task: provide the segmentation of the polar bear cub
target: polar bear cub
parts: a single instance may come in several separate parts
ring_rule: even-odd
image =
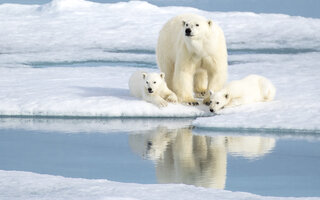
[[[210,111],[212,112],[216,112],[221,109],[228,107],[231,107],[256,102],[265,101],[269,101],[273,100],[276,92],[274,85],[267,78],[257,75],[252,74],[240,80],[236,80],[229,83],[222,89],[216,93],[210,92],[210,100],[211,98]]]
[[[160,107],[164,107],[168,105],[168,102],[173,102],[173,103],[177,102],[177,96],[169,89],[168,88],[164,79],[166,74],[162,73],[147,73],[139,71],[135,71],[131,76],[129,80],[129,87],[131,95],[144,100],[148,102],[152,103]]]

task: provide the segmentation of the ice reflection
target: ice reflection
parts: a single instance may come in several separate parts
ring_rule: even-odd
[[[227,155],[240,156],[250,159],[258,159],[271,151],[275,146],[275,139],[266,137],[254,136],[212,136],[196,135],[192,133],[192,127],[169,129],[161,125],[155,129],[142,134],[133,134],[129,136],[129,143],[132,150],[137,154],[146,159],[154,161],[157,179],[159,183],[180,183],[189,184],[197,186],[221,189],[225,188],[227,172]]]

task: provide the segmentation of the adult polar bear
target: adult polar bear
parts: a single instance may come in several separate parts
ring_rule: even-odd
[[[209,91],[217,91],[221,89],[226,81],[227,77],[227,52],[224,34],[221,28],[210,20],[198,15],[192,14],[184,14],[171,19],[164,25],[159,34],[158,43],[156,51],[157,55],[157,61],[161,71],[165,73],[166,81],[169,88],[175,92],[178,98],[179,102],[187,103],[190,105],[199,105],[193,96],[193,92],[202,96],[207,93],[204,103],[209,104],[210,100],[209,95]]]

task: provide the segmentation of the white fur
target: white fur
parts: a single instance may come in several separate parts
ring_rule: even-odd
[[[134,96],[141,99],[154,104],[160,107],[168,106],[168,102],[177,102],[177,98],[176,96],[167,86],[164,79],[165,77],[164,73],[146,73],[139,71],[135,71],[131,76],[129,80],[129,85],[130,93]]]
[[[157,49],[157,61],[161,71],[165,73],[168,87],[176,93],[180,102],[193,103],[197,101],[194,99],[193,92],[203,95],[210,92],[208,90],[217,91],[221,89],[227,79],[227,52],[224,34],[221,28],[210,20],[198,15],[192,14],[184,14],[173,18],[164,25],[159,34]],[[208,103],[210,100],[208,94],[206,99],[205,97],[204,103]],[[186,31],[189,27],[191,37],[186,35]]]
[[[276,92],[276,90],[274,86],[269,80],[264,77],[257,75],[250,75],[240,80],[233,81],[226,85],[226,87],[215,93],[211,92],[210,99],[211,99],[210,110],[212,112],[216,112],[223,108],[230,107],[257,102],[265,101],[269,101],[273,100]]]

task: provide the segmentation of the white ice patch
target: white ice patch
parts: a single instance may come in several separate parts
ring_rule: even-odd
[[[109,51],[120,50],[146,50],[154,52],[159,31],[164,23],[170,18],[181,13],[194,13],[202,15],[215,21],[221,26],[225,33],[229,50],[253,50],[258,49],[267,51],[278,49],[300,52],[320,51],[320,19],[315,19],[275,14],[260,14],[237,12],[207,12],[192,8],[184,7],[158,7],[142,1],[134,1],[111,4],[103,4],[80,0],[54,0],[46,5],[30,5],[4,4],[0,5],[0,25],[1,29],[0,36],[0,67],[7,66],[13,66],[30,65],[41,62],[69,62],[91,60],[111,60],[118,61],[132,59],[143,60],[142,55],[133,54],[128,57],[124,55],[110,55]],[[150,55],[145,55],[147,60],[155,62],[155,57],[150,58]]]
[[[294,200],[298,199],[309,200],[315,200],[320,198],[311,198],[305,197],[301,198],[279,197],[265,197],[243,192],[232,192],[224,190],[210,189],[180,184],[144,184],[122,183],[105,180],[92,180],[76,178],[66,178],[58,176],[42,175],[28,172],[12,171],[6,171],[0,170],[0,198],[4,200],[15,199],[31,200],[35,199],[42,200],[63,200],[67,199],[88,200],[96,199],[111,200],[161,200],[165,199],[172,200],[190,200],[199,199],[240,200],[245,200],[249,199],[254,200]]]
[[[2,77],[0,81],[1,88],[0,95],[0,115],[7,116],[39,116],[80,117],[185,117],[206,116],[210,115],[206,105],[195,107],[178,104],[169,104],[169,106],[164,108],[159,108],[152,104],[130,96],[128,85],[129,77],[137,68],[119,67],[91,67],[72,68],[58,67],[56,68],[0,68],[0,73]],[[146,71],[151,70],[143,69]]]
[[[127,83],[130,74],[137,69],[125,67],[84,67],[78,68],[56,67],[54,68],[0,68],[0,72],[3,77],[0,82],[2,88],[0,92],[0,114],[7,116],[65,116],[74,117],[78,116],[87,117],[185,117],[210,116],[208,107],[203,105],[195,107],[172,104],[165,108],[161,109],[151,104],[130,96]],[[271,80],[277,88],[277,94],[274,101],[266,103],[258,103],[224,110],[218,115],[207,118],[197,118],[193,124],[198,127],[259,128],[277,128],[307,130],[319,129],[319,118],[320,106],[318,102],[320,94],[318,74],[320,69],[315,65],[319,54],[314,53],[294,55],[281,55],[273,56],[274,61],[263,61],[264,55],[260,57],[256,55],[256,59],[260,60],[259,64],[255,63],[236,65],[230,66],[230,80],[237,79],[252,73],[262,74]]]
[[[142,1],[134,1],[111,4],[103,4],[80,0],[55,0],[45,5],[0,4],[0,11],[0,55],[0,115],[11,116],[127,117],[190,117],[205,116],[209,118],[198,118],[193,124],[199,127],[214,128],[279,128],[305,130],[319,130],[320,90],[318,59],[320,55],[320,19],[315,19],[275,14],[261,14],[237,12],[208,12],[186,7],[158,7]],[[155,49],[159,30],[168,19],[181,13],[196,13],[216,21],[224,30],[229,49],[229,80],[239,79],[249,74],[256,73],[267,77],[277,86],[277,94],[275,100],[269,103],[262,103],[225,110],[212,118],[206,106],[193,107],[171,104],[166,108],[160,109],[151,104],[131,97],[127,87],[128,77],[138,68],[144,70],[152,70],[156,68]]]

